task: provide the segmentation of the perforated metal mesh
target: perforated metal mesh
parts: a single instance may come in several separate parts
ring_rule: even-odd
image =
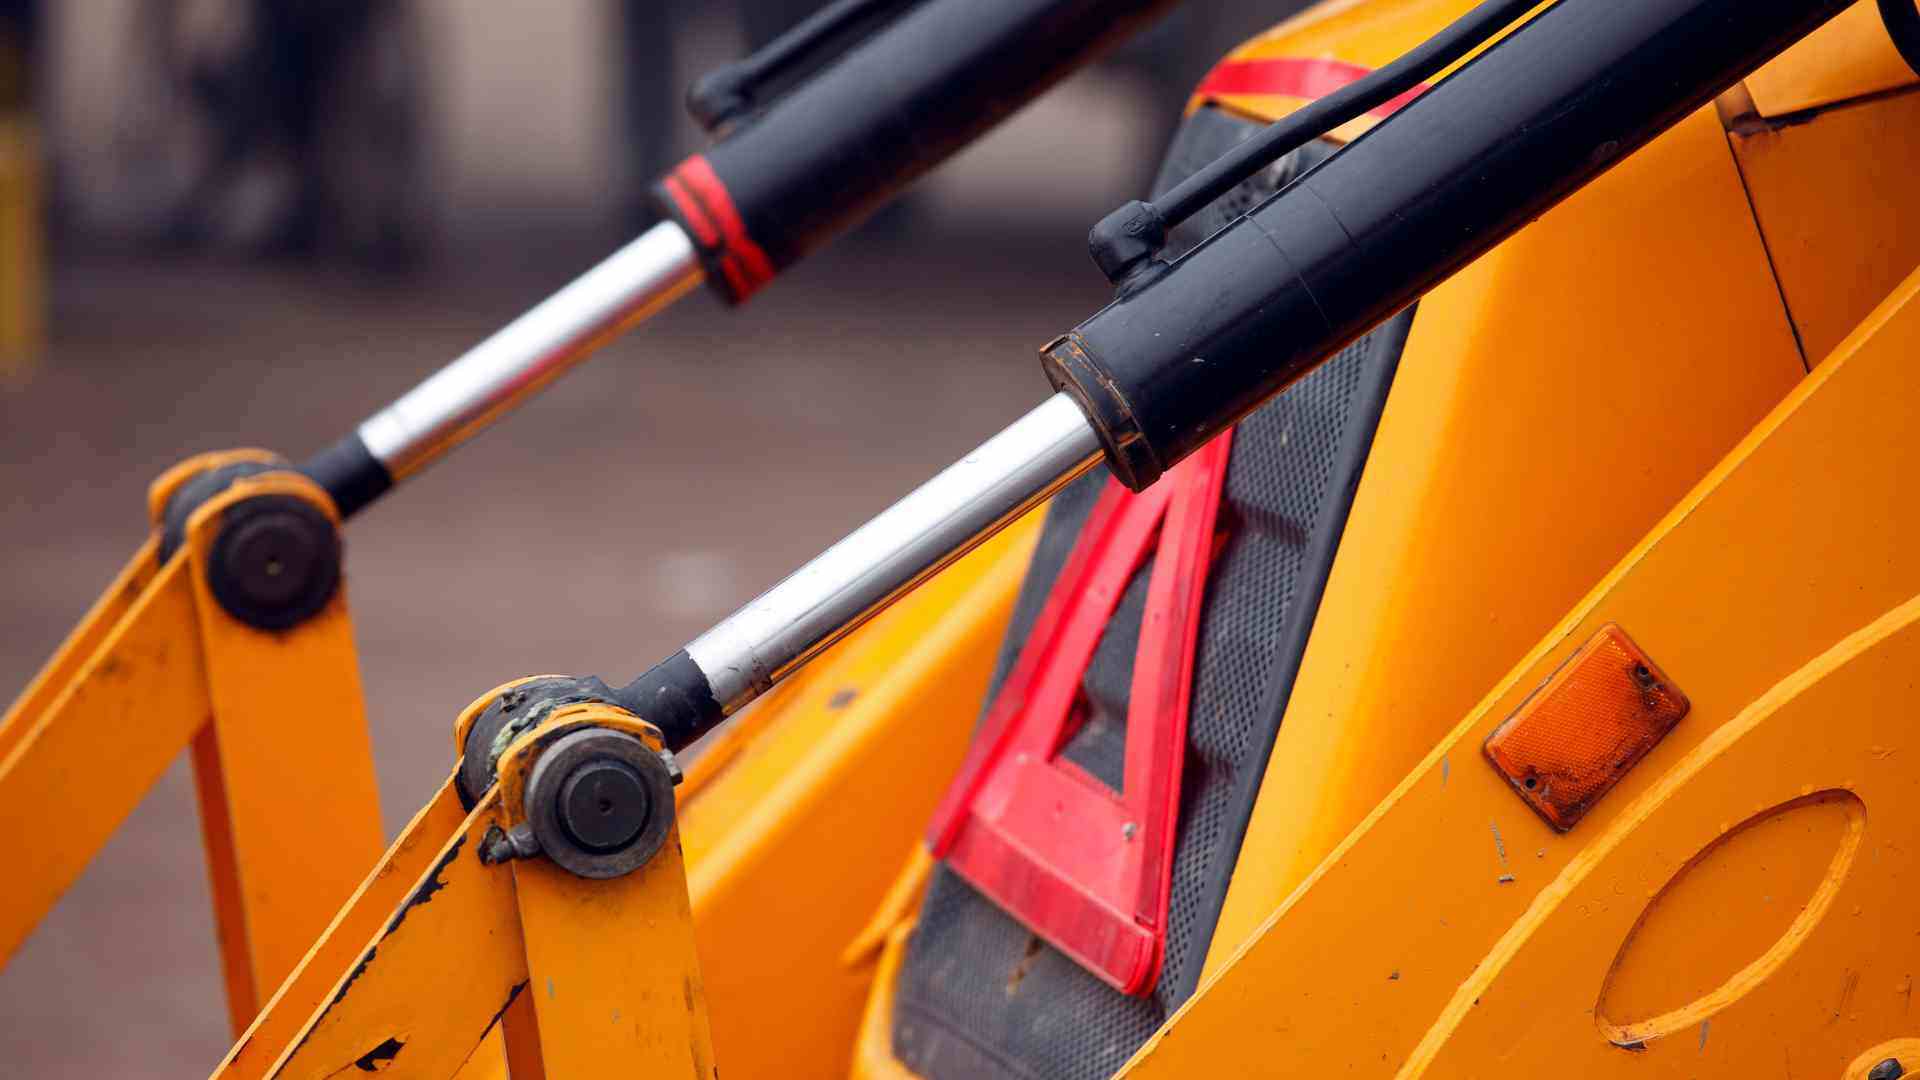
[[[904,1064],[929,1080],[984,1076],[1092,1080],[1113,1073],[1193,990],[1281,710],[1272,693],[1277,654],[1305,636],[1288,623],[1311,616],[1411,315],[1404,315],[1346,350],[1240,425],[1227,475],[1221,517],[1230,539],[1214,565],[1201,625],[1173,874],[1166,955],[1160,980],[1147,997],[1122,996],[1054,950],[944,867],[932,879],[896,989],[894,1050]],[[1090,716],[1062,752],[1113,786],[1120,784],[1128,688],[1150,563],[1136,575],[1083,680]],[[1003,647],[995,689],[1023,643],[1108,473],[1098,469],[1056,497]],[[1168,184],[1252,130],[1250,125],[1203,110],[1185,124],[1161,178]],[[1190,244],[1223,219],[1217,215],[1185,238]]]

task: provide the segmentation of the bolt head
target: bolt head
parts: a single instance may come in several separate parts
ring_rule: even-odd
[[[340,544],[335,526],[319,509],[292,496],[261,496],[230,507],[209,556],[209,585],[224,608],[241,621],[263,629],[286,629],[319,612],[334,595],[339,579]]]
[[[643,866],[661,848],[673,828],[675,809],[672,775],[663,758],[634,735],[589,725],[548,737],[528,773],[523,796],[524,814],[540,851],[565,870],[586,878],[616,878]]]
[[[616,759],[602,758],[586,762],[576,767],[561,785],[557,807],[561,823],[571,838],[589,851],[600,853],[617,851],[631,842],[646,825],[651,809],[651,800],[644,780],[634,768]]]

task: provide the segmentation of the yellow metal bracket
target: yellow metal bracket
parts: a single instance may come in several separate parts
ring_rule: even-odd
[[[314,1077],[376,1070],[414,1077],[491,1076],[510,1061],[512,1077],[615,1075],[716,1076],[683,859],[671,799],[652,806],[669,827],[658,851],[630,873],[608,878],[578,877],[544,855],[503,855],[504,839],[527,825],[527,787],[534,768],[562,739],[580,732],[620,732],[658,751],[660,739],[654,728],[611,705],[563,705],[509,747],[499,760],[498,781],[464,817],[452,779],[412,822],[215,1074],[217,1078]],[[504,687],[470,705],[456,727],[463,732]]]
[[[194,475],[235,463],[277,461],[261,450],[195,456],[161,476],[149,490],[153,533],[0,723],[0,829],[11,837],[10,886],[0,894],[0,962],[13,953],[182,750],[191,748],[234,1031],[244,1028],[376,857],[383,833],[344,589],[302,624],[282,631],[259,630],[231,616],[209,591],[207,566],[224,517],[235,505],[266,494],[299,499],[337,522],[331,501],[313,482],[290,470],[242,478],[194,510],[177,553],[160,562],[160,524],[170,497]]]

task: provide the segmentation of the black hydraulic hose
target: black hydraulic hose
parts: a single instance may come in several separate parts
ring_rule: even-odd
[[[707,131],[716,131],[758,105],[759,94],[766,86],[821,58],[831,43],[918,0],[837,0],[820,9],[744,59],[716,69],[700,77],[687,92],[688,111]]]
[[[1095,425],[1114,473],[1136,490],[1333,354],[1848,5],[1849,0],[1561,0],[1429,91],[1136,289],[1122,290],[1116,301],[1046,348],[1042,359],[1052,383],[1075,397]]]
[[[1089,234],[1089,251],[1107,279],[1117,284],[1157,255],[1165,245],[1167,233],[1249,177],[1291,151],[1411,91],[1486,43],[1539,4],[1540,0],[1487,0],[1390,64],[1285,116],[1237,145],[1154,200],[1130,202],[1103,218]]]
[[[1901,57],[1916,73],[1920,75],[1920,7],[1915,0],[1878,0],[1879,11],[1886,28]]]

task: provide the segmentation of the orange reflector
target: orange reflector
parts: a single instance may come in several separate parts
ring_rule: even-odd
[[[1535,811],[1559,832],[1567,831],[1688,713],[1689,701],[1617,625],[1607,624],[1588,641],[1487,738],[1483,750],[1492,764]]]

